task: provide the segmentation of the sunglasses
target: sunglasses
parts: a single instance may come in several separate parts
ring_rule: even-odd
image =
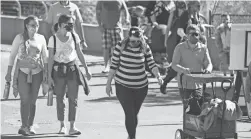
[[[63,23],[69,26],[73,26],[73,23]]]
[[[27,24],[33,28],[38,28],[39,26],[40,25],[32,24]]]
[[[190,35],[194,37],[198,37],[199,35],[199,33],[193,32],[188,34],[190,34]]]
[[[199,4],[194,6],[199,9],[201,8],[201,5],[200,6]]]
[[[135,44],[136,43],[140,43],[140,40],[130,40],[130,42]]]

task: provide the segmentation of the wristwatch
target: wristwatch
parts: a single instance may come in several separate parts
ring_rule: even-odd
[[[81,40],[80,43],[81,44],[85,42],[85,40]]]

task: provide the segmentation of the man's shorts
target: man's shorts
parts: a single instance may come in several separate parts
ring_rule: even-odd
[[[105,49],[111,49],[111,48],[116,46],[118,42],[120,42],[123,38],[123,32],[121,28],[115,28],[113,29],[104,29],[104,31],[102,35],[102,41],[104,50]]]
[[[230,52],[225,52],[227,53],[222,54],[220,58],[220,70],[224,72],[228,71],[229,69],[228,70],[230,61],[229,58],[230,60],[229,53]]]

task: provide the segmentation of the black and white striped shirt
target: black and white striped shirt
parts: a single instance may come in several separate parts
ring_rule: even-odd
[[[110,68],[116,70],[115,81],[117,83],[129,88],[142,88],[148,85],[148,81],[146,72],[145,67],[145,59],[151,71],[155,66],[156,68],[156,64],[153,58],[152,53],[148,45],[147,48],[145,52],[141,52],[139,47],[132,47],[128,46],[126,47],[120,53],[121,48],[121,44],[120,44],[115,47],[112,58],[112,63]]]

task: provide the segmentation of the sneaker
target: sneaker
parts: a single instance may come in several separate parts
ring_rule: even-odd
[[[27,129],[29,129],[31,135],[32,133],[32,135],[36,134],[36,132],[33,126],[31,126]]]
[[[61,127],[58,133],[59,134],[66,134],[67,130],[66,127]]]
[[[166,90],[166,84],[163,83],[160,87],[160,91],[162,94],[166,94],[167,93]]]
[[[23,127],[23,126],[18,130],[18,134],[23,134],[21,135],[27,136],[31,134],[29,128],[27,127]]]
[[[103,73],[108,73],[110,69],[109,68],[105,68],[102,72]]]
[[[69,135],[80,135],[81,133],[77,128],[73,128],[69,130]]]

